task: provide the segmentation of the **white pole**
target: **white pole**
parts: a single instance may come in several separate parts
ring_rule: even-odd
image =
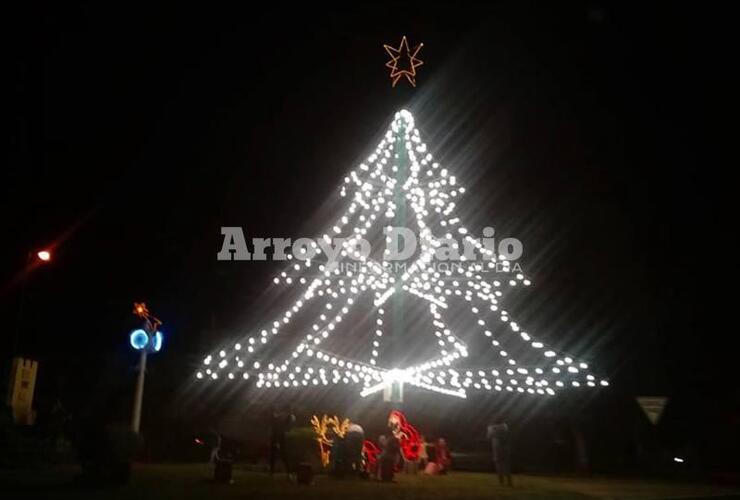
[[[137,382],[134,403],[132,419],[132,431],[137,434],[139,433],[142,407],[145,376],[147,356],[147,351],[145,347],[141,352]]]

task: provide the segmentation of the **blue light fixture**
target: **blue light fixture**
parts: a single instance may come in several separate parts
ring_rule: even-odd
[[[143,350],[145,349],[149,352],[159,352],[163,345],[164,336],[161,331],[156,331],[154,335],[150,337],[144,329],[135,329],[130,334],[130,343],[133,348],[137,350]]]
[[[149,343],[149,337],[145,330],[141,329],[135,329],[130,334],[130,343],[133,348],[137,350],[141,350],[147,347]]]
[[[150,349],[151,352],[158,352],[161,350],[163,343],[163,333],[157,330],[155,334],[151,340]]]

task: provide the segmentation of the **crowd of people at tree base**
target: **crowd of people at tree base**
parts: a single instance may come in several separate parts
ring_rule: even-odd
[[[451,471],[452,459],[446,440],[441,437],[432,442],[428,441],[411,426],[405,422],[405,416],[399,412],[391,412],[389,423],[389,433],[378,437],[377,445],[365,439],[363,427],[356,423],[351,423],[343,436],[333,435],[329,467],[330,473],[339,477],[353,475],[381,481],[393,481],[395,474],[402,471],[407,474],[443,475]],[[273,410],[270,420],[269,466],[271,475],[275,473],[277,463],[281,462],[287,474],[291,472],[287,453],[288,441],[286,436],[297,419],[290,409]],[[511,463],[511,442],[509,426],[500,417],[487,427],[487,439],[491,442],[492,458],[500,483],[512,486]],[[216,449],[211,457],[214,464],[219,461]]]

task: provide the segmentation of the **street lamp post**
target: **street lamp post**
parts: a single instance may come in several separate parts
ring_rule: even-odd
[[[13,342],[13,348],[12,353],[14,357],[18,355],[19,343],[21,334],[21,330],[23,326],[23,318],[28,275],[32,269],[40,265],[46,264],[50,262],[52,257],[51,249],[43,249],[35,253],[32,251],[27,254],[26,266],[22,273],[20,280],[20,295],[18,309],[18,314]]]
[[[132,417],[132,431],[138,434],[140,429],[141,412],[143,400],[143,395],[145,378],[147,355],[146,349],[141,350],[138,373]]]
[[[143,396],[147,359],[148,352],[158,352],[162,349],[163,335],[157,328],[163,323],[151,314],[144,303],[134,303],[134,314],[143,320],[143,329],[137,329],[131,332],[129,338],[131,346],[135,349],[140,351],[140,357],[132,417],[132,432],[139,434],[143,400]]]

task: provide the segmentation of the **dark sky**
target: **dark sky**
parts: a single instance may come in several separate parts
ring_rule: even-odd
[[[56,6],[35,5],[19,16],[6,70],[12,84],[7,94],[12,125],[2,177],[2,311],[6,320],[3,360],[11,355],[27,252],[55,244],[54,263],[27,274],[19,352],[41,360],[47,394],[56,388],[79,396],[86,382],[116,367],[129,374],[136,360],[126,345],[133,300],[145,300],[164,321],[168,345],[158,359],[161,383],[174,386],[191,375],[193,363],[216,341],[258,321],[265,312],[257,305],[279,264],[216,262],[221,226],[243,225],[247,237],[306,237],[320,232],[327,198],[336,196],[339,181],[375,144],[397,109],[409,107],[432,150],[470,188],[463,201],[477,235],[486,224],[525,242],[524,266],[536,285],[527,290],[527,321],[551,342],[583,353],[621,389],[639,394],[736,393],[726,376],[738,342],[726,282],[732,282],[732,226],[728,222],[731,186],[725,172],[735,166],[716,156],[732,91],[727,75],[734,60],[727,13],[671,6],[618,6],[586,1],[552,6],[510,2],[482,8],[428,5],[298,9],[285,4],[263,11],[251,6],[238,11],[213,7]],[[397,43],[402,34],[425,43],[416,88],[390,86],[382,43]]]

